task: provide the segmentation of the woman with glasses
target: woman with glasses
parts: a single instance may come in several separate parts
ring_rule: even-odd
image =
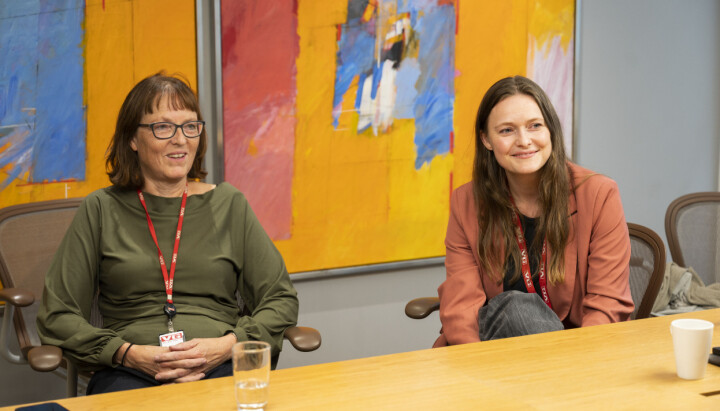
[[[281,348],[284,329],[297,324],[298,301],[281,256],[264,231],[242,193],[227,183],[213,185],[198,181],[206,176],[201,164],[208,143],[196,96],[186,83],[176,78],[157,74],[143,80],[130,91],[119,112],[116,129],[108,151],[107,168],[112,186],[94,192],[84,200],[56,255],[46,278],[43,301],[38,317],[38,331],[43,343],[60,346],[71,358],[95,372],[88,386],[88,394],[107,392],[232,375],[230,348],[236,341],[259,340],[270,343],[275,359]],[[104,327],[94,328],[89,322],[95,294]],[[241,316],[236,295],[240,296],[250,315]]]
[[[476,149],[472,182],[460,187],[453,192],[446,238],[446,280],[439,288],[441,333],[434,346],[467,343],[627,320],[634,308],[629,288],[630,240],[617,185],[610,179],[569,162],[566,158],[560,121],[547,95],[539,86],[527,78],[517,76],[503,79],[491,86],[480,103],[475,123]]]

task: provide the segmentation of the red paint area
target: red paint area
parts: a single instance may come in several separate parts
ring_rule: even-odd
[[[244,193],[267,233],[273,240],[290,239],[292,222],[292,186],[295,134],[296,62],[299,52],[299,39],[297,33],[297,4],[295,0],[247,0],[239,2],[222,1],[223,107],[225,179]]]
[[[455,8],[456,16],[455,35],[459,34],[458,33],[459,25],[459,4],[460,0],[456,0]]]

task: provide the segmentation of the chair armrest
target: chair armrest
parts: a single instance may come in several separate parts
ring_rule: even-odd
[[[17,307],[25,307],[31,305],[35,300],[34,296],[32,292],[26,289],[18,288],[7,288],[3,289],[0,289],[0,301],[4,301]]]
[[[313,351],[319,348],[321,344],[321,335],[316,329],[308,327],[300,327],[296,326],[287,328],[284,333],[284,338],[288,340],[295,349],[302,352],[308,352]]]
[[[405,312],[408,317],[415,319],[421,319],[425,318],[433,312],[438,310],[440,302],[438,297],[424,297],[420,298],[414,299],[407,303],[405,308]]]
[[[46,345],[41,345],[43,346],[33,347],[28,353],[27,359],[30,365],[35,371],[46,372],[52,371],[56,369],[61,365],[63,358],[62,353],[62,349],[56,346]]]

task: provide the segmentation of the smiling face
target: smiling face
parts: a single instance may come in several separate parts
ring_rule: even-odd
[[[172,138],[162,140],[155,138],[152,131],[149,127],[139,127],[130,143],[132,150],[137,152],[140,167],[144,177],[143,190],[153,192],[155,187],[184,186],[187,181],[187,177],[195,158],[200,138],[187,138],[179,127]],[[140,123],[149,124],[156,122],[168,122],[176,124],[182,124],[189,121],[197,120],[198,116],[196,112],[184,109],[176,110],[169,106],[167,97],[163,97],[160,101],[156,110],[152,113],[147,113],[142,116]]]
[[[532,97],[525,94],[514,94],[497,103],[491,110],[487,120],[487,132],[482,134],[482,142],[487,149],[492,151],[498,163],[506,172],[508,179],[513,180],[529,178],[539,178],[540,171],[550,157],[552,150],[551,135],[538,104]]]

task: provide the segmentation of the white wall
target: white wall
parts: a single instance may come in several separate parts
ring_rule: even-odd
[[[692,192],[718,190],[718,157],[720,150],[720,31],[720,2],[715,0],[583,0],[581,8],[580,67],[576,88],[579,92],[579,130],[576,136],[576,162],[613,178],[619,185],[627,220],[650,227],[665,239],[664,218],[667,206],[677,197]]]

